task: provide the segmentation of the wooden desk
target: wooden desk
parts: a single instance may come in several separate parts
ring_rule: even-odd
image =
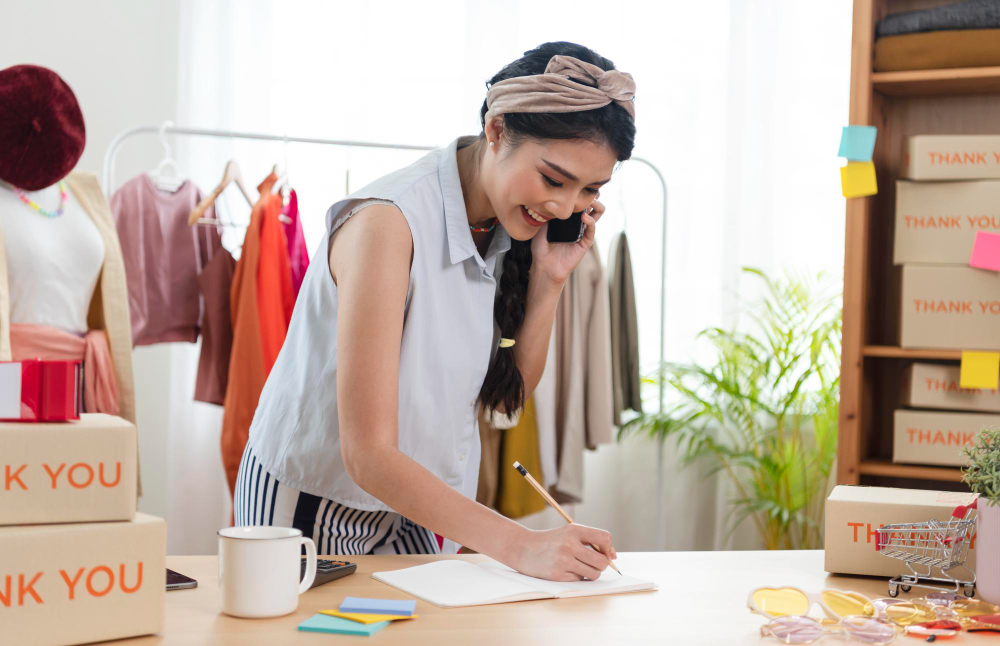
[[[117,644],[208,645],[330,644],[335,643],[504,645],[619,644],[711,644],[768,646],[779,641],[759,638],[759,628],[766,620],[747,611],[746,598],[751,589],[764,585],[793,585],[810,591],[828,587],[855,590],[874,598],[888,596],[885,579],[829,576],[823,571],[823,551],[789,552],[686,552],[620,553],[617,562],[623,572],[654,580],[661,586],[657,591],[575,599],[543,600],[444,610],[418,599],[416,620],[393,623],[371,638],[341,636],[298,632],[296,626],[319,610],[337,607],[345,596],[407,598],[402,592],[371,579],[371,572],[402,568],[425,563],[435,558],[461,558],[474,562],[484,559],[477,555],[453,557],[409,556],[371,556],[349,557],[359,565],[356,573],[303,594],[296,613],[275,619],[248,620],[221,615],[217,582],[217,559],[213,556],[169,556],[166,566],[199,580],[198,589],[167,592],[166,626],[161,635],[113,642]],[[946,643],[1000,643],[995,633],[962,634]],[[900,635],[895,643],[917,645],[922,641]],[[845,644],[854,643],[827,637],[818,644]],[[920,596],[912,592],[902,597]]]

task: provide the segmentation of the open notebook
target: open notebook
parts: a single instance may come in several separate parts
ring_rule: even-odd
[[[609,568],[596,581],[554,582],[523,575],[495,561],[474,564],[461,560],[444,560],[404,569],[373,573],[373,578],[440,607],[457,607],[494,604],[528,600],[603,595],[656,589],[657,583],[628,576],[621,576]]]

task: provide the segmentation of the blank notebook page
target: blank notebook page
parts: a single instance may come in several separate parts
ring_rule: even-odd
[[[487,562],[476,566],[497,575],[531,588],[549,593],[552,597],[563,598],[602,595],[653,589],[657,587],[654,582],[627,576],[620,575],[610,568],[605,569],[596,581],[558,582],[540,579],[521,574],[497,562]]]
[[[653,589],[657,587],[654,582],[620,575],[608,568],[597,581],[555,582],[526,576],[494,561],[476,565],[462,560],[443,560],[400,570],[373,573],[373,578],[431,603],[445,607],[473,606],[527,600],[602,595]]]
[[[375,579],[434,604],[445,607],[466,606],[545,598],[551,598],[551,594],[534,589],[521,583],[488,571],[483,568],[461,560],[444,560],[399,570],[373,573]]]

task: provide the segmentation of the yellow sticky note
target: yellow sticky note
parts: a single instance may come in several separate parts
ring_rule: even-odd
[[[997,389],[1000,378],[1000,352],[977,352],[963,351],[961,356],[960,387],[965,388]]]
[[[343,613],[338,610],[320,610],[319,613],[322,614],[346,619],[365,624],[370,624],[385,621],[391,621],[417,618],[417,615],[408,616],[394,615],[387,615],[360,613]]]
[[[842,193],[845,198],[852,198],[873,195],[877,194],[877,184],[874,163],[870,162],[848,162],[847,166],[841,167]]]

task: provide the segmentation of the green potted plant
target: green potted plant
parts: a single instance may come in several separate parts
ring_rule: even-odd
[[[976,565],[977,589],[981,598],[995,604],[1000,604],[1000,429],[984,429],[977,437],[974,445],[963,447],[962,452],[968,459],[967,467],[963,469],[963,481],[968,484],[972,492],[979,494],[977,510]]]
[[[767,549],[808,549],[822,547],[821,523],[836,449],[838,414],[841,332],[841,282],[824,275],[801,277],[786,273],[781,280],[773,280],[759,270],[744,268],[745,272],[763,281],[764,298],[744,305],[742,325],[729,330],[713,327],[702,331],[698,337],[710,345],[712,359],[702,363],[667,363],[647,383],[666,386],[664,410],[641,414],[620,428],[619,440],[631,435],[648,435],[660,441],[674,440],[680,449],[682,467],[704,458],[711,464],[709,475],[724,473],[738,491],[731,530],[750,517]]]

